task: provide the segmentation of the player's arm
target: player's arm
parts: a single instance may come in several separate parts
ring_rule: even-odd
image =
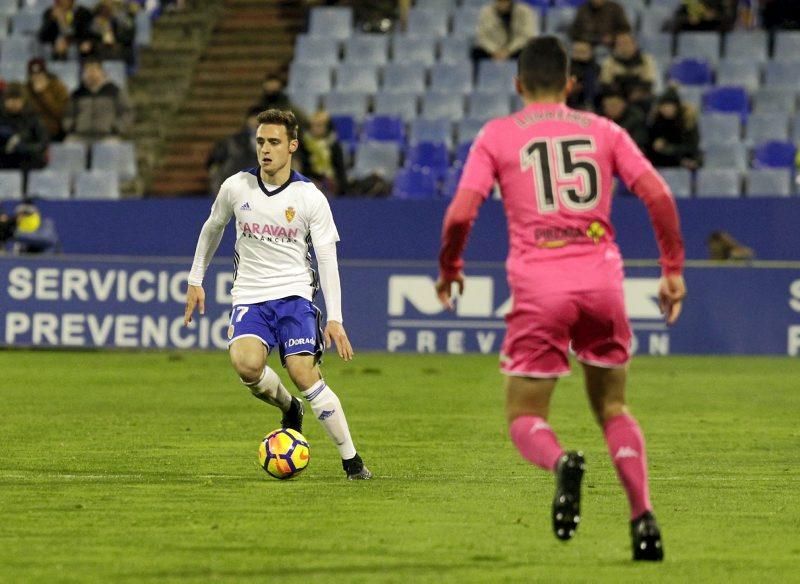
[[[184,324],[188,325],[192,320],[193,313],[196,307],[201,315],[205,313],[205,295],[202,285],[203,277],[220,243],[225,227],[234,213],[224,183],[212,208],[209,217],[204,224],[200,233],[192,266],[189,274],[184,319]]]

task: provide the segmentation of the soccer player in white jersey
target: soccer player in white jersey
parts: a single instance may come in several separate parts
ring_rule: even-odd
[[[268,354],[276,348],[290,377],[339,450],[344,470],[350,480],[368,479],[372,476],[355,449],[340,400],[323,379],[318,365],[324,349],[335,343],[339,356],[346,361],[352,360],[353,351],[342,323],[341,296],[336,250],[339,237],[326,197],[307,179],[291,169],[292,155],[298,148],[298,128],[295,116],[289,111],[270,109],[259,114],[256,144],[259,167],[233,175],[223,183],[201,232],[189,278],[184,322],[188,325],[196,307],[203,315],[205,295],[201,281],[231,217],[236,221],[236,240],[234,255],[233,307],[228,331],[230,360],[241,380],[257,398],[279,408],[283,413],[282,425],[302,432],[303,404],[286,390],[276,372],[267,365]],[[328,323],[322,330],[320,310],[311,302],[320,282],[324,293]],[[318,262],[319,280],[311,265],[312,245]]]

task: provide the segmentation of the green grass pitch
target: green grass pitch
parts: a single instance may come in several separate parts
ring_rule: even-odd
[[[349,483],[344,478],[336,452],[313,417],[307,416],[305,433],[312,445],[310,467],[292,481],[274,481],[256,466],[257,442],[279,423],[279,414],[254,398],[238,383],[224,353],[0,352],[0,582],[692,582],[800,582],[800,361],[786,358],[637,358],[631,367],[629,401],[647,436],[652,495],[664,535],[666,558],[662,565],[634,565],[631,561],[626,502],[586,404],[579,373],[561,382],[550,419],[566,448],[583,448],[587,457],[582,526],[574,540],[565,544],[554,539],[548,522],[553,478],[523,462],[509,442],[503,418],[501,382],[495,357],[363,354],[347,365],[331,354],[326,361],[327,380],[343,400],[357,446],[377,478],[370,482]]]

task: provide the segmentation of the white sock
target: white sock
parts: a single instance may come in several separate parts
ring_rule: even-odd
[[[282,383],[277,373],[266,365],[260,379],[256,382],[251,384],[245,383],[253,394],[256,397],[274,406],[278,407],[281,411],[285,412],[289,410],[291,403],[291,395]]]
[[[336,445],[342,459],[347,460],[353,458],[356,454],[356,450],[350,435],[349,428],[339,399],[336,395],[327,385],[323,378],[307,390],[302,392],[303,397],[307,400],[315,416],[321,423],[332,440]]]

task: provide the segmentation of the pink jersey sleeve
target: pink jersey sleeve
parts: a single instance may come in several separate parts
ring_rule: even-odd
[[[489,148],[489,124],[487,123],[477,136],[469,152],[457,190],[470,190],[480,193],[485,199],[489,197],[495,182],[497,174],[497,166],[496,161]]]
[[[612,150],[613,154],[614,173],[618,175],[627,187],[631,189],[638,178],[653,169],[652,165],[625,130],[613,123],[610,123],[610,130],[613,136],[612,144],[615,144]]]

